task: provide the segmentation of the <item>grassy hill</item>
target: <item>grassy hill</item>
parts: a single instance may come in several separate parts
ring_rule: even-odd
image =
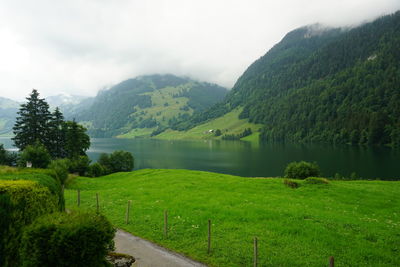
[[[123,137],[128,138],[140,136],[148,136],[159,127],[168,127],[169,123],[172,120],[193,114],[194,110],[187,106],[189,99],[185,97],[177,97],[184,90],[190,88],[191,84],[186,84],[183,86],[171,87],[167,87],[150,92],[144,93],[141,95],[150,96],[152,105],[144,108],[138,107],[135,110],[130,116],[138,118],[139,121],[150,121],[150,127],[136,127],[124,134],[119,135],[118,137]],[[134,125],[129,125],[126,127],[134,127]]]
[[[116,226],[213,266],[252,266],[252,240],[255,235],[259,240],[259,266],[327,266],[329,256],[335,256],[336,266],[399,266],[400,236],[400,200],[398,196],[400,189],[400,182],[368,181],[332,181],[327,185],[317,185],[303,184],[296,190],[283,185],[282,179],[271,179],[249,178],[205,172],[184,170],[153,170],[145,169],[127,173],[118,173],[96,179],[78,178],[72,181],[65,193],[67,209],[77,209],[76,201],[77,189],[81,189],[81,209],[95,210],[96,204],[95,194],[99,193],[100,209]],[[212,219],[212,250],[210,255],[207,254],[207,219]],[[169,219],[169,239],[163,237],[163,211],[168,209]],[[131,224],[125,225],[125,213],[128,200],[132,200]]]
[[[129,137],[148,136],[160,133],[168,127],[174,129],[177,122],[187,119],[194,113],[198,113],[202,111],[223,99],[227,92],[226,89],[217,85],[193,80],[172,75],[151,75],[147,76],[142,76],[124,81],[114,86],[107,90],[101,91],[92,101],[85,110],[79,110],[74,116],[79,121],[83,123],[89,127],[89,135],[96,137],[111,137],[115,136],[124,137]]]
[[[241,108],[237,108],[226,114],[222,116],[199,125],[186,131],[175,131],[170,129],[156,136],[156,138],[173,140],[176,139],[221,139],[223,135],[228,134],[232,134],[237,135],[243,132],[246,128],[250,128],[252,131],[252,135],[243,138],[240,140],[253,141],[258,141],[259,129],[262,126],[260,125],[249,123],[247,119],[240,119],[238,117],[242,110]],[[219,136],[215,136],[215,130],[220,129],[222,134]]]

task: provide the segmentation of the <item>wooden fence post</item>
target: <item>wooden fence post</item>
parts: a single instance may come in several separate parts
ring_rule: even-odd
[[[61,191],[62,195],[62,198],[65,199],[64,196],[64,185],[62,185],[62,193]],[[65,213],[65,202],[63,206],[63,210]]]
[[[166,209],[164,212],[164,234],[165,238],[168,238],[168,213]]]
[[[254,250],[253,261],[254,265],[252,266],[257,267],[258,265],[258,242],[257,237],[254,237]]]
[[[99,197],[97,192],[96,194],[96,203],[97,213],[99,213]]]
[[[208,248],[207,253],[210,254],[211,250],[211,221],[209,218],[208,223]]]
[[[77,204],[79,208],[80,205],[80,191],[78,188],[77,193]]]
[[[131,200],[128,200],[127,208],[126,217],[126,224],[129,224],[129,218],[130,208]]]
[[[334,258],[332,255],[329,259],[329,265],[330,267],[334,267]]]

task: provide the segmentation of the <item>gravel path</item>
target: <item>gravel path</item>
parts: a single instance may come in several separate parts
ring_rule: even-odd
[[[177,253],[168,250],[146,240],[142,239],[122,230],[117,230],[116,234],[114,239],[115,243],[116,252],[128,254],[134,256],[136,259],[134,266],[143,267],[207,267],[203,263],[196,262]]]

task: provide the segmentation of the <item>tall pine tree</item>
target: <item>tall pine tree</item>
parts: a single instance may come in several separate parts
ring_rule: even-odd
[[[43,99],[39,98],[39,94],[37,90],[33,89],[29,97],[27,97],[27,103],[21,105],[20,109],[17,114],[20,115],[16,118],[16,122],[13,128],[13,132],[15,135],[12,139],[14,142],[15,146],[22,150],[29,145],[34,145],[36,141],[40,142],[47,147],[51,146],[49,142],[48,133],[48,124],[51,119],[51,114],[49,111],[49,106],[47,102]]]
[[[48,126],[49,132],[48,137],[50,146],[48,149],[53,159],[54,158],[64,158],[66,155],[65,147],[66,143],[66,125],[64,121],[64,117],[58,107],[57,107],[53,113],[51,114],[52,116]]]

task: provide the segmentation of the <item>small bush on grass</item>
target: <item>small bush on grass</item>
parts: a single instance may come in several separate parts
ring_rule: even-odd
[[[283,182],[285,185],[291,188],[297,188],[301,185],[296,181],[295,181],[288,179],[284,179]]]
[[[285,169],[284,173],[286,178],[291,178],[304,179],[308,177],[315,177],[320,176],[321,172],[319,166],[315,163],[313,163],[302,161],[298,162],[293,162],[289,163]]]
[[[104,216],[94,213],[83,213],[75,212],[70,214],[60,213],[44,216],[38,219],[31,225],[26,228],[23,235],[21,247],[21,257],[23,266],[83,266],[88,267],[107,266],[105,259],[108,251],[114,248],[113,238],[115,234],[115,230],[111,224]]]
[[[96,162],[89,166],[88,172],[88,176],[91,177],[97,177],[105,175],[107,173],[106,170],[100,163]]]
[[[306,178],[304,182],[308,184],[329,184],[329,180],[325,178],[315,177],[310,177]]]
[[[109,155],[108,155],[104,153],[100,155],[98,162],[100,164],[104,167],[108,175],[110,173],[121,172],[127,172],[131,171],[134,167],[134,158],[130,152],[122,151],[114,151],[114,152]]]

